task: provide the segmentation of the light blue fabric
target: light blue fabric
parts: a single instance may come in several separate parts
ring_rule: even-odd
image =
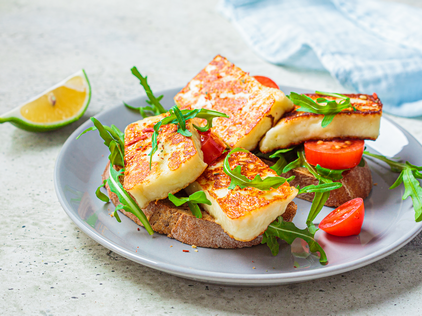
[[[344,86],[360,93],[371,94],[375,91],[383,102],[385,111],[396,115],[412,117],[422,115],[422,10],[401,4],[371,0],[303,0],[288,1],[278,0],[222,0],[218,8],[234,23],[250,46],[265,59],[274,64],[287,65],[309,69],[325,69]]]

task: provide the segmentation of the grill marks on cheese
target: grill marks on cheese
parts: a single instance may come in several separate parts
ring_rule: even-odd
[[[290,186],[287,182],[276,189],[271,189],[267,191],[262,191],[251,187],[247,187],[242,189],[238,187],[232,190],[228,189],[231,179],[223,172],[223,163],[225,154],[215,162],[209,166],[199,178],[185,190],[190,194],[200,190],[204,191],[212,205],[202,205],[204,209],[210,213],[215,219],[217,223],[221,225],[225,232],[235,239],[241,241],[249,241],[255,238],[264,232],[270,223],[278,216],[283,214],[287,206],[297,194],[297,189]],[[241,174],[252,180],[260,173],[262,179],[271,176],[276,176],[278,175],[256,156],[251,153],[237,152],[231,155],[229,159],[230,166],[233,170],[236,166],[241,165]]]
[[[124,189],[132,194],[141,208],[145,207],[149,202],[168,197],[168,193],[174,193],[184,188],[192,182],[204,171],[207,166],[203,160],[203,156],[198,133],[192,126],[191,122],[187,121],[187,128],[193,133],[192,137],[185,137],[177,132],[177,126],[173,124],[163,125],[160,130],[157,140],[158,144],[158,149],[153,155],[151,171],[149,167],[149,156],[152,146],[152,131],[150,131],[156,123],[167,115],[167,114],[144,119],[140,121],[128,125],[125,131],[125,166]]]
[[[265,153],[282,148],[288,148],[308,140],[329,140],[338,138],[361,139],[367,139],[376,140],[379,134],[380,122],[382,114],[382,105],[381,100],[370,95],[354,94],[346,94],[351,100],[352,105],[358,110],[354,112],[352,108],[346,109],[336,115],[331,123],[325,128],[320,127],[324,116],[321,114],[295,111],[299,107],[295,105],[295,110],[285,114],[275,126],[269,130],[260,142],[260,150]],[[322,95],[310,94],[305,94],[314,100]],[[333,100],[337,99],[332,97],[324,96],[325,98]],[[359,97],[364,96],[365,100]]]
[[[250,150],[255,149],[261,138],[285,112],[293,109],[293,104],[280,90],[266,87],[223,57],[218,55],[192,80],[174,98],[175,102],[183,109],[207,108],[225,113],[230,118],[214,118],[212,131],[222,139],[231,147],[240,147]]]

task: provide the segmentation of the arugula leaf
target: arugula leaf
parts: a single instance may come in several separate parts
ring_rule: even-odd
[[[316,167],[315,167],[318,174],[322,176],[324,176],[332,180],[340,180],[343,178],[342,173],[347,170],[350,170],[348,169],[343,169],[337,170],[329,169],[322,167],[321,167],[318,163]]]
[[[98,129],[94,126],[93,126],[91,127],[90,127],[85,130],[79,135],[76,137],[76,140],[80,138],[81,136],[90,131],[93,131]]]
[[[415,221],[418,222],[422,221],[422,189],[420,183],[417,179],[422,179],[422,174],[418,171],[422,171],[422,165],[421,167],[411,164],[408,162],[402,163],[389,159],[384,156],[364,151],[364,155],[371,157],[376,158],[388,164],[393,172],[400,172],[399,176],[395,182],[389,189],[393,189],[397,187],[402,183],[403,183],[405,190],[401,200],[406,200],[410,196],[412,200],[413,205],[415,212]]]
[[[111,191],[117,195],[119,200],[121,204],[118,205],[115,210],[114,215],[120,223],[120,219],[117,212],[118,209],[122,209],[135,215],[141,222],[149,234],[152,235],[154,232],[147,218],[143,212],[136,203],[124,189],[122,185],[119,180],[119,177],[123,174],[124,170],[116,171],[111,164],[109,170],[109,178],[107,179],[107,183]]]
[[[311,98],[303,94],[301,95],[293,92],[289,95],[289,99],[296,105],[300,107],[295,111],[302,112],[307,112],[324,115],[321,125],[324,128],[330,124],[336,115],[345,109],[352,107],[356,112],[356,108],[352,106],[348,97],[340,94],[323,92],[316,91],[317,95],[318,94],[329,96],[342,99],[338,102],[338,104],[336,100],[331,100],[324,98],[317,98],[316,102]]]
[[[107,181],[105,179],[102,184],[98,187],[95,193],[97,197],[97,198],[106,203],[110,202],[109,201],[109,200],[108,196],[101,192],[100,189],[104,187],[105,187],[105,185]]]
[[[295,159],[297,160],[292,161],[284,167],[281,173],[285,173],[289,172],[289,171],[297,168],[302,166],[302,163],[300,158]]]
[[[176,116],[177,122],[179,127],[177,132],[184,136],[188,137],[192,136],[192,134],[186,127],[186,121],[180,109],[176,106],[175,106],[170,109],[170,113],[172,113]]]
[[[212,122],[214,118],[219,117],[230,118],[227,114],[213,110],[205,109],[201,109],[201,111],[195,116],[198,118],[204,119],[208,122],[207,123],[204,127],[200,127],[194,124],[194,127],[198,130],[202,132],[205,132],[212,128]]]
[[[148,155],[150,156],[150,170],[152,165],[152,158],[153,154],[157,151],[158,147],[157,138],[158,138],[159,130],[162,125],[173,124],[178,125],[178,130],[176,131],[184,136],[189,137],[193,135],[186,127],[186,121],[190,119],[197,118],[206,119],[208,124],[204,127],[200,127],[192,125],[197,129],[203,132],[207,130],[212,127],[212,119],[218,117],[224,117],[228,118],[229,116],[223,113],[217,111],[205,109],[184,110],[180,110],[176,105],[169,110],[170,115],[164,118],[158,122],[154,125],[154,132],[152,136],[152,147],[151,151]]]
[[[321,123],[321,126],[324,128],[330,124],[333,120],[335,116],[337,113],[333,114],[325,114],[323,119]]]
[[[291,148],[277,150],[277,151],[271,154],[268,154],[267,157],[265,157],[265,153],[263,158],[279,158],[276,163],[272,166],[270,168],[276,172],[279,177],[282,173],[282,171],[287,164],[288,164],[286,159],[284,156],[285,153],[292,151],[295,147],[291,147]]]
[[[322,209],[324,205],[328,199],[330,194],[329,190],[328,192],[315,192],[315,195],[311,205],[311,208],[308,215],[306,222],[307,226],[312,228],[315,229],[314,226],[313,222]]]
[[[155,97],[147,81],[147,76],[143,77],[135,66],[131,70],[132,74],[138,78],[140,82],[146,93],[149,100],[145,100],[151,106],[137,107],[133,107],[125,103],[123,104],[130,109],[135,110],[139,110],[139,111],[143,118],[150,116],[162,114],[167,112],[161,104],[160,102],[164,95],[158,96],[160,97]]]
[[[318,243],[315,238],[315,232],[311,232],[308,228],[306,229],[300,229],[295,226],[292,222],[288,222],[284,221],[280,215],[278,219],[271,223],[266,230],[263,235],[262,244],[267,244],[270,248],[273,255],[276,256],[279,251],[279,245],[276,238],[277,237],[285,241],[291,245],[296,238],[300,238],[307,242],[309,246],[311,252],[320,252],[320,263],[324,265],[328,263],[327,257],[322,247]]]
[[[204,191],[198,191],[188,196],[190,197],[185,197],[179,198],[170,193],[168,195],[169,200],[176,206],[179,206],[185,204],[183,203],[188,203],[188,205],[193,215],[198,218],[202,218],[202,213],[197,203],[201,203],[209,205],[213,204],[207,198]]]
[[[299,190],[305,190],[316,193],[312,202],[311,208],[306,221],[308,228],[312,231],[317,229],[312,223],[321,210],[328,198],[331,191],[342,187],[341,182],[333,182],[336,180],[340,180],[342,177],[341,173],[347,170],[332,170],[324,168],[318,165],[315,167],[309,164],[306,159],[305,153],[303,148],[297,151],[298,158],[285,166],[282,172],[285,173],[298,167],[305,167],[318,181],[318,185],[313,188],[304,188]]]
[[[262,153],[259,149],[252,151],[253,154],[258,157],[267,159],[280,158],[286,158],[286,160],[288,156],[293,154],[294,155],[296,153],[292,152],[291,151],[297,147],[292,147],[290,148],[284,149],[280,149],[274,152],[264,153]],[[289,154],[286,153],[290,152],[289,153]]]
[[[84,134],[90,131],[98,130],[100,137],[104,140],[104,144],[108,147],[110,152],[109,159],[111,164],[119,166],[124,168],[124,133],[119,130],[115,125],[111,125],[111,127],[103,125],[95,118],[91,116],[91,120],[95,126],[87,129],[80,134],[76,139],[78,139]]]
[[[282,156],[281,156],[274,165],[269,168],[273,170],[277,173],[278,176],[281,176],[283,170],[288,164],[286,159]]]
[[[232,170],[229,163],[229,158],[233,153],[238,152],[250,152],[246,150],[241,148],[235,148],[229,152],[225,158],[223,165],[223,171],[231,178],[231,182],[228,188],[229,190],[233,190],[237,185],[241,189],[248,187],[253,187],[264,191],[269,190],[272,188],[276,189],[287,181],[291,181],[295,177],[291,177],[287,179],[282,177],[268,177],[263,180],[258,173],[253,180],[248,179],[247,177],[241,174],[241,166],[239,165]]]
[[[159,121],[159,122],[155,124],[153,128],[154,130],[153,135],[152,133],[152,138],[151,143],[152,141],[152,147],[151,152],[147,155],[150,156],[150,160],[149,167],[151,171],[152,163],[152,158],[154,154],[158,149],[158,144],[157,140],[158,138],[159,130],[162,124],[162,121]]]
[[[280,149],[270,155],[269,158],[277,158],[284,157],[284,155],[282,155],[293,150],[294,149],[296,148],[294,147],[290,147],[292,148]]]
[[[329,96],[342,99],[346,100],[349,99],[347,96],[337,93],[323,92],[319,91],[315,91],[316,94],[322,95]],[[320,97],[319,99],[321,99]]]
[[[332,182],[330,183],[326,183],[315,185],[310,185],[302,188],[298,188],[299,191],[298,194],[307,193],[317,192],[321,192],[322,193],[331,191],[339,188],[342,187],[342,184],[338,182]]]

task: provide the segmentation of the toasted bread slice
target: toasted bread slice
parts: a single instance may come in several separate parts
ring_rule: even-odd
[[[265,231],[269,224],[285,212],[288,205],[294,198],[297,194],[297,189],[289,184],[287,181],[276,189],[271,188],[270,190],[264,191],[251,187],[246,187],[242,189],[237,186],[231,190],[228,189],[231,179],[223,170],[223,163],[226,155],[223,155],[210,165],[198,179],[185,189],[190,194],[200,190],[204,191],[208,199],[213,205],[202,205],[204,209],[212,215],[217,223],[221,225],[225,232],[231,237],[237,240],[246,242],[254,239]],[[241,174],[252,180],[259,174],[263,180],[267,177],[277,177],[277,174],[271,169],[261,160],[250,152],[235,152],[229,158],[229,162],[231,169],[241,165]]]
[[[222,56],[218,55],[173,98],[178,106],[184,109],[192,109],[203,108],[215,110],[227,114],[230,118],[214,118],[212,131],[220,137],[230,148],[241,147],[250,150],[255,149],[263,135],[276,123],[285,112],[293,110],[293,104],[281,90],[264,86],[251,76],[237,67]]]
[[[151,140],[153,131],[153,127],[157,122],[165,117],[165,115],[150,117],[128,125],[125,131],[125,166],[124,189],[131,193],[141,208],[145,207],[152,201],[165,198],[171,193],[177,192],[184,188],[192,182],[204,171],[207,166],[203,159],[203,154],[198,133],[190,121],[187,121],[187,127],[192,133],[192,137],[186,137],[177,132],[178,127],[173,124],[163,125],[160,130],[157,140],[158,144],[158,150],[153,154],[151,170],[149,166],[150,156],[148,156],[152,149]]]
[[[354,111],[352,108],[346,109],[336,115],[331,123],[327,126],[323,128],[321,124],[324,116],[321,114],[317,114],[306,112],[301,112],[295,111],[299,107],[295,105],[295,110],[284,114],[277,124],[267,132],[260,142],[260,151],[266,153],[270,152],[277,149],[292,147],[308,140],[329,140],[338,138],[357,139],[369,139],[374,140],[378,137],[382,112],[382,105],[381,100],[371,95],[353,94],[346,94],[351,100],[352,105],[358,110]],[[312,94],[305,94],[315,100],[322,95]],[[337,98],[325,96],[324,97],[332,100]]]
[[[336,181],[344,184],[341,188],[331,191],[328,199],[325,204],[325,206],[333,207],[337,207],[350,200],[358,197],[365,199],[370,193],[373,187],[371,171],[365,160],[365,165],[362,167],[357,166],[343,173],[343,179]],[[318,181],[305,167],[299,167],[281,175],[284,177],[296,176],[290,183],[293,186],[297,186],[304,187],[310,185],[317,185]],[[314,193],[305,193],[297,195],[297,197],[308,201],[312,201],[314,197]]]
[[[143,210],[154,231],[187,244],[210,248],[237,248],[250,247],[261,243],[262,236],[259,236],[253,240],[248,242],[243,242],[235,240],[225,233],[221,226],[216,223],[213,217],[206,212],[202,210],[202,218],[196,218],[185,204],[179,207],[174,206],[167,198],[156,202],[152,202],[146,207]],[[285,221],[292,221],[296,213],[297,206],[294,202],[290,202],[282,216]],[[110,191],[109,187],[106,185],[109,197],[114,205],[120,204],[117,195]],[[119,211],[141,226],[142,225],[138,218],[131,213],[121,210]],[[107,179],[109,174],[109,163],[102,176],[102,180]]]

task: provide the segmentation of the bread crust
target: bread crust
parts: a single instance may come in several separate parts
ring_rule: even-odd
[[[341,188],[331,191],[325,206],[333,207],[337,207],[350,200],[358,197],[365,199],[370,193],[373,185],[371,172],[368,165],[365,160],[365,165],[362,167],[357,166],[344,173],[343,174],[343,179],[336,181],[344,184]],[[290,185],[304,187],[310,185],[317,185],[318,181],[305,167],[299,167],[281,175],[283,177],[287,178],[295,175],[295,179],[290,182]],[[315,193],[304,193],[297,196],[297,197],[308,201],[312,201]]]
[[[193,216],[187,205],[177,207],[167,199],[151,202],[143,211],[150,223],[153,230],[158,233],[166,235],[170,238],[173,238],[186,244],[209,248],[239,248],[250,247],[261,243],[263,236],[259,236],[253,240],[248,242],[244,242],[238,241],[232,238],[215,222],[213,217],[206,212],[202,210],[202,218],[197,218]],[[296,213],[297,205],[292,201],[287,207],[285,212],[282,216],[285,221],[292,221]],[[106,183],[106,188],[111,201],[115,205],[120,204],[117,195],[111,191]],[[118,210],[122,213],[141,226],[143,226],[136,216],[123,210]],[[102,175],[103,182],[108,178],[110,164],[108,163]]]

